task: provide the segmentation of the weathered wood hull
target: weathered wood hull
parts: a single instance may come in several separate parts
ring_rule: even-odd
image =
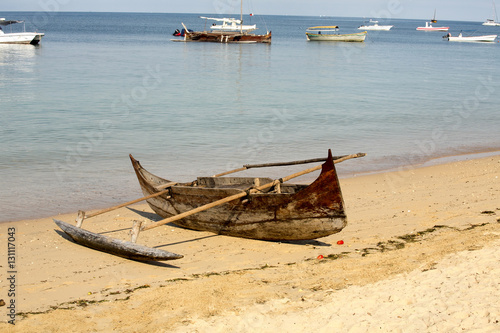
[[[77,243],[88,247],[94,249],[130,259],[142,261],[163,261],[183,258],[182,255],[177,254],[159,249],[144,246],[134,243],[120,240],[87,231],[59,220],[54,219],[54,222],[69,236]]]
[[[229,43],[271,43],[272,36],[271,32],[261,35],[245,33],[235,32],[186,32],[184,40],[186,42],[206,42]]]
[[[281,184],[278,193],[272,188],[264,193],[249,194],[241,200],[235,200],[179,220],[173,223],[185,228],[238,237],[266,240],[309,240],[327,236],[341,231],[347,223],[341,190],[331,154],[328,160],[324,163],[319,177],[311,185]],[[243,177],[199,177],[195,186],[174,185],[167,194],[146,200],[151,208],[164,219],[247,190],[253,185],[255,178]],[[130,156],[131,160],[142,190],[145,196],[159,192],[156,188],[171,182],[152,174],[143,168],[137,160]],[[260,185],[271,182],[270,178],[257,178]]]
[[[307,40],[312,41],[326,41],[349,42],[364,42],[367,32],[363,32],[348,34],[319,34],[307,32],[306,33]]]

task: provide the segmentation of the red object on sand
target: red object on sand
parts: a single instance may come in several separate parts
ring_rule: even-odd
[[[336,243],[339,245],[343,245],[344,243],[344,241],[342,240],[340,240]]]
[[[325,258],[324,257],[323,255],[322,255],[320,255],[316,258],[320,260]]]

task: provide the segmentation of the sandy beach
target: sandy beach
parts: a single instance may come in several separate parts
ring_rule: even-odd
[[[183,229],[171,224],[141,233],[139,243],[185,255],[182,259],[159,263],[144,263],[128,260],[83,247],[70,241],[50,218],[0,223],[0,283],[4,305],[0,307],[0,331],[5,332],[298,332],[374,332],[499,332],[500,326],[500,154],[487,157],[384,173],[357,176],[340,180],[347,211],[348,225],[340,233],[312,241],[294,242],[268,242],[230,237]],[[83,225],[88,230],[126,240],[133,220],[160,220],[146,204],[142,203],[86,220]],[[15,243],[15,260],[10,267],[7,244]],[[76,217],[74,213],[54,217],[72,223]],[[347,166],[354,160],[337,165],[337,170]],[[11,304],[15,304],[15,311],[8,310]]]

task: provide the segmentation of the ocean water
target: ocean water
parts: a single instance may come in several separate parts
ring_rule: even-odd
[[[391,19],[394,28],[387,32],[370,31],[364,43],[329,43],[307,42],[304,33],[308,26],[336,24],[344,33],[355,32],[363,18],[277,16],[253,16],[244,23],[257,23],[260,32],[273,31],[272,45],[255,44],[173,43],[171,33],[183,23],[195,30],[204,28],[204,21],[192,14],[6,12],[0,17],[26,20],[26,29],[45,32],[41,45],[0,45],[0,221],[9,221],[104,207],[140,197],[141,192],[128,157],[130,153],[149,170],[169,180],[187,181],[249,164],[325,157],[329,148],[336,155],[365,152],[367,157],[338,164],[337,168],[341,178],[367,172],[415,166],[435,158],[454,155],[500,150],[499,124],[500,86],[500,44],[450,43],[442,39],[443,32],[422,32],[415,29],[425,21]],[[441,21],[437,24],[449,26],[452,35],[500,33],[499,27],[483,27],[480,22]],[[241,174],[281,177],[309,166],[294,168],[274,168],[254,170]],[[311,181],[316,175],[309,175],[297,181]]]

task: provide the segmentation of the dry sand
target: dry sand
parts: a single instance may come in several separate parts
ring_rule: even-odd
[[[169,225],[141,233],[139,243],[183,254],[183,259],[157,264],[146,264],[116,257],[80,246],[68,240],[49,218],[0,224],[0,285],[5,306],[0,307],[0,332],[105,332],[109,331],[128,332],[329,332],[341,330],[348,332],[500,332],[500,155],[489,157],[388,173],[360,176],[340,180],[349,219],[348,226],[340,233],[313,241],[289,243],[268,242],[235,238],[188,230]],[[114,232],[107,234],[124,239],[133,219],[158,219],[145,204],[141,204],[86,220],[83,227],[96,232]],[[16,270],[15,297],[9,297],[7,249],[9,228],[15,228]],[[15,325],[8,324],[8,305],[13,298],[16,305]],[[77,214],[56,216],[71,223]]]

